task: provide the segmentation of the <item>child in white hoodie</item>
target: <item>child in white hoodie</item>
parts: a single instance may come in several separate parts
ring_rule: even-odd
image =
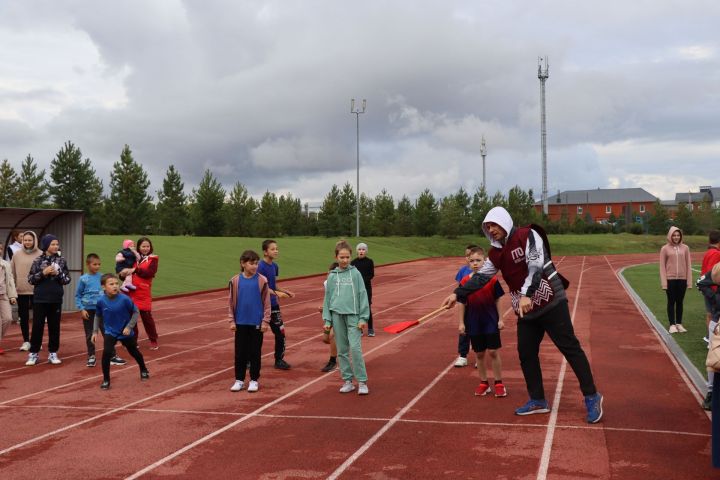
[[[362,276],[358,270],[350,264],[352,253],[352,248],[346,241],[341,241],[336,244],[335,255],[338,267],[329,272],[323,307],[323,317],[325,331],[334,330],[336,344],[338,353],[337,358],[344,383],[340,389],[340,393],[348,393],[354,390],[353,377],[358,381],[358,395],[367,395],[369,391],[367,384],[367,374],[361,348],[361,338],[367,326],[370,311],[367,294]]]

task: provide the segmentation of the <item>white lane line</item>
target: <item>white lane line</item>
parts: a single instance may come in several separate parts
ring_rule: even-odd
[[[133,480],[149,472],[173,459],[194,448],[248,420],[257,416],[264,411],[304,390],[308,387],[334,374],[336,372],[328,372],[315,379],[310,381],[290,392],[262,406],[241,418],[213,432],[202,437],[180,449],[168,455],[125,478],[125,480]],[[409,329],[394,336],[385,342],[368,351],[364,356],[369,355],[412,332],[418,330],[430,322],[426,322],[416,327]],[[431,294],[436,293],[441,290],[437,290],[424,295],[417,298],[422,298]],[[451,363],[449,368],[453,368]]]
[[[655,435],[655,434],[689,436],[694,437],[711,438],[711,434],[694,432],[665,430],[611,427],[588,425],[567,425],[557,424],[555,430],[589,430],[626,432]],[[453,421],[422,419],[398,419],[398,423],[406,423],[434,425],[479,426],[515,428],[547,428],[547,423],[539,424],[475,421]],[[293,420],[319,420],[373,422],[387,422],[392,419],[388,417],[368,417],[346,416],[311,415],[270,414],[262,413],[255,416],[260,417]],[[233,412],[201,410],[162,409],[150,408],[126,408],[127,411],[142,413],[177,414],[200,416],[224,416],[237,417],[248,415],[250,412]],[[109,411],[110,407],[102,407],[54,405],[46,404],[47,405],[5,406],[0,407],[6,409],[17,408],[41,410],[45,409],[50,410]]]
[[[537,476],[537,480],[545,480],[547,476],[554,437],[556,427],[560,401],[563,388],[567,362],[564,355],[563,356],[551,412],[550,419],[548,423],[542,454]],[[586,256],[583,256],[579,279],[570,323],[574,324],[576,316],[576,312],[579,301],[584,271],[585,260]]]
[[[357,450],[331,474],[326,479],[333,480],[338,478],[343,473],[365,452],[375,443],[417,403],[431,389],[436,385],[445,374],[454,368],[454,363],[451,363],[441,372],[422,390],[407,404],[364,444]]]

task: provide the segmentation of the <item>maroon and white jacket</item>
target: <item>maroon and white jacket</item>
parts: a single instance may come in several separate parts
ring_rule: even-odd
[[[522,317],[529,319],[540,316],[543,312],[568,299],[560,276],[557,272],[545,247],[542,236],[530,226],[515,228],[508,212],[503,207],[494,207],[488,213],[483,222],[483,229],[491,244],[486,261],[476,274],[464,285],[455,290],[457,297],[463,299],[473,292],[483,287],[499,270],[509,288],[513,309],[518,315],[520,299],[524,296],[532,299],[533,309]],[[498,224],[508,233],[502,243],[494,240],[484,226],[487,221]]]

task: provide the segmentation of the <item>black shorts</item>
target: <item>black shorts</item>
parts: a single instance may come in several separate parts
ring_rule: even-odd
[[[500,332],[495,332],[497,333],[470,335],[470,339],[473,351],[477,353],[478,352],[482,352],[488,349],[495,350],[501,348]]]

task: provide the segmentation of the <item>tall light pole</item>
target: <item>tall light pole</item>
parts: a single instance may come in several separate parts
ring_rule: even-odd
[[[356,188],[356,237],[360,237],[360,195],[359,172],[359,115],[365,113],[366,109],[366,99],[362,99],[362,108],[355,108],[355,100],[354,97],[351,101],[351,113],[356,115]]]
[[[482,184],[483,190],[486,190],[486,162],[485,162],[487,151],[485,140],[483,135],[482,137],[480,149],[480,153],[482,157]]]
[[[542,56],[538,58],[538,79],[540,80],[541,106],[541,149],[542,171],[542,197],[543,211],[544,215],[548,215],[547,176],[546,132],[545,90],[545,83],[549,75],[549,65],[547,55],[543,60]]]

